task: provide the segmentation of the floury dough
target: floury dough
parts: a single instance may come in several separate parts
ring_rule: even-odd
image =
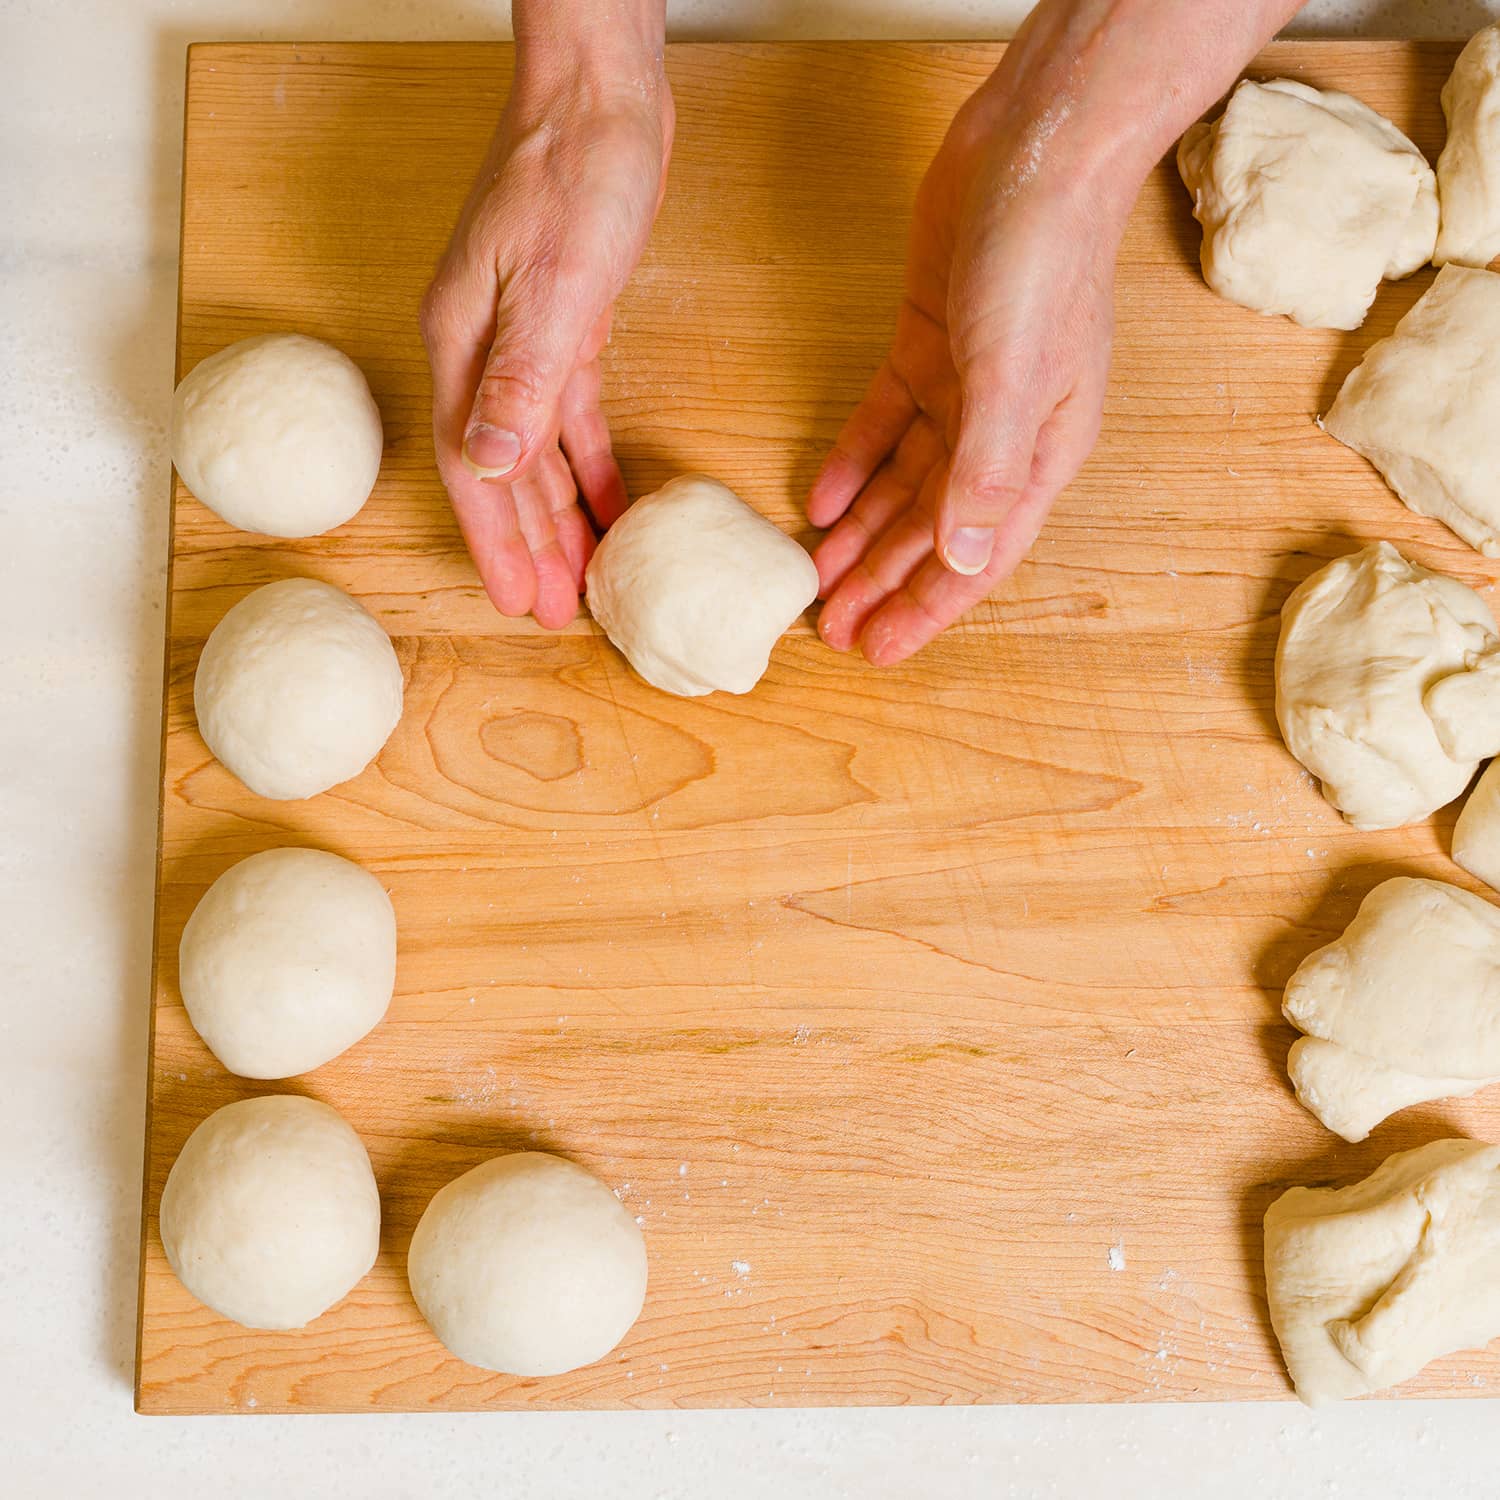
[[[686,475],[635,502],[606,533],[587,569],[587,602],[593,617],[642,678],[657,688],[684,697],[719,691],[749,693],[767,669],[770,653],[779,638],[817,595],[817,570],[806,551],[719,482],[703,475]]]
[[[1342,1189],[1295,1187],[1273,1202],[1264,1219],[1266,1280],[1271,1320],[1299,1398],[1312,1407],[1369,1393],[1403,1382],[1439,1356],[1483,1346],[1500,1333],[1500,1148],[1472,1140],[1450,1138],[1391,1156],[1364,1181]]]
[[[284,1078],[310,1071],[333,1059],[368,1033],[385,1014],[394,986],[397,928],[390,898],[377,878],[349,860],[317,849],[279,848],[252,855],[230,868],[214,882],[188,919],[180,943],[180,988],[189,1019],[220,1062],[233,1074],[256,1079]]]
[[[1217,122],[1192,126],[1179,143],[1177,163],[1203,229],[1201,260],[1205,280],[1220,296],[1260,312],[1285,315],[1308,327],[1359,328],[1382,279],[1408,276],[1430,258],[1439,222],[1434,173],[1416,146],[1391,123],[1351,96],[1282,79],[1263,83],[1241,81]]]
[[[308,579],[288,579],[265,585],[232,607],[208,637],[195,676],[194,699],[200,733],[214,755],[254,793],[278,800],[309,798],[357,775],[377,755],[399,720],[404,692],[401,668],[386,632],[355,600],[331,585]]]
[[[523,1152],[491,1158],[438,1190],[422,1215],[409,1246],[408,1276],[414,1299],[436,1336],[456,1357],[477,1366],[519,1376],[553,1376],[598,1361],[619,1343],[641,1312],[647,1283],[646,1244],[634,1219],[609,1188],[581,1167],[548,1153]]]
[[[1452,858],[1464,869],[1500,892],[1500,758],[1488,766],[1466,800],[1455,825],[1452,844]]]
[[[1500,251],[1500,25],[1492,25],[1477,32],[1464,47],[1440,96],[1448,127],[1447,139],[1436,166],[1440,201],[1440,225],[1433,260],[1440,265],[1450,261],[1477,267],[1486,266]]]
[[[295,538],[321,534],[347,521],[361,509],[376,482],[384,439],[380,415],[362,371],[345,354],[328,344],[296,333],[276,333],[244,339],[200,361],[177,387],[173,405],[171,444],[174,465],[196,498],[230,524],[251,532]]]
[[[1500,274],[1449,264],[1440,271],[1433,285],[1398,323],[1392,336],[1375,344],[1347,378],[1322,424],[1327,432],[1369,460],[1411,511],[1438,519],[1486,556],[1500,556],[1500,341]]]
[[[1417,821],[1456,798],[1470,781],[1480,759],[1500,748],[1500,643],[1489,607],[1466,585],[1408,562],[1390,543],[1380,542],[1330,563],[1302,583],[1285,602],[1276,659],[1276,714],[1288,749],[1323,785],[1324,796],[1358,829],[1379,829]]]
[[[1344,934],[1303,961],[1284,988],[1283,1014],[1305,1034],[1291,1049],[1287,1066],[1299,1100],[1325,1125],[1348,1141],[1358,1141],[1391,1113],[1418,1102],[1468,1094],[1500,1080],[1500,908],[1460,888],[1435,880],[1400,877],[1383,882],[1367,895]]]
[[[161,1240],[169,1263],[188,1291],[213,1310],[247,1327],[269,1329],[300,1328],[343,1298],[373,1265],[379,1244],[380,1206],[375,1180],[363,1145],[342,1117],[327,1105],[293,1094],[246,1099],[223,1106],[194,1129],[170,1171],[158,1212]]]

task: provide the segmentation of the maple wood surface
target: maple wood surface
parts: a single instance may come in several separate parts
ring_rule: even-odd
[[[138,1381],[140,1409],[155,1412],[1250,1398],[1290,1394],[1266,1318],[1259,1221],[1291,1183],[1355,1180],[1391,1152],[1452,1132],[1500,1137],[1500,1091],[1405,1111],[1355,1147],[1333,1138],[1291,1098],[1278,991],[1297,961],[1344,926],[1367,889],[1397,871],[1466,881],[1446,857],[1451,821],[1376,834],[1347,829],[1280,745],[1272,715],[1272,660],[1281,602],[1320,563],[1377,537],[1478,586],[1494,566],[1396,502],[1369,466],[1314,427],[1346,371],[1429,284],[1431,271],[1385,288],[1358,334],[1307,331],[1221,302],[1201,282],[1187,197],[1169,161],[1146,184],[1120,258],[1116,349],[1101,443],[1017,576],[914,660],[880,672],[830,651],[800,622],[752,696],[678,700],[644,686],[585,618],[556,636],[496,615],[479,589],[433,467],[418,301],[504,97],[507,45],[201,45],[189,57],[178,373],[237,337],[288,327],[334,341],[366,370],[386,424],[386,458],[374,496],[355,520],[324,537],[293,543],[235,532],[176,487]],[[688,468],[710,471],[808,542],[802,498],[826,447],[879,361],[894,320],[909,203],[952,111],[1000,55],[992,44],[677,45],[667,58],[680,115],[670,189],[646,259],[621,300],[605,362],[607,411],[632,494]],[[613,1356],[559,1379],[509,1379],[451,1359],[420,1320],[404,1280],[405,1247],[431,1193],[489,1155],[524,1146],[560,1151],[600,1173],[642,1221],[652,1268],[644,1316]],[[169,1166],[192,1127],[225,1101],[279,1089],[309,1093],[343,1111],[370,1149],[385,1212],[378,1264],[347,1299],[301,1332],[250,1332],[206,1311],[171,1275],[157,1237],[156,1207]],[[347,1054],[304,1078],[266,1086],[227,1076],[188,1025],[176,983],[182,923],[209,883],[243,855],[284,843],[322,846],[359,860],[391,890],[401,931],[397,989],[387,1020]],[[405,716],[378,761],[354,781],[304,803],[260,800],[213,760],[195,730],[190,686],[203,639],[225,610],[261,582],[312,576],[346,587],[390,630],[407,677]],[[1437,152],[1450,45],[1294,42],[1273,47],[1252,69],[1352,90]],[[1500,1373],[1492,1352],[1440,1360],[1403,1391],[1470,1395]]]

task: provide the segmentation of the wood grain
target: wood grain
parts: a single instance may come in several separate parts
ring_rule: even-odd
[[[1278,990],[1297,960],[1344,925],[1364,891],[1396,870],[1463,879],[1445,857],[1452,823],[1365,835],[1343,826],[1281,747],[1272,720],[1272,657],[1280,602],[1320,562],[1378,536],[1478,586],[1492,565],[1397,504],[1371,470],[1312,425],[1346,371],[1431,279],[1385,287],[1360,334],[1313,333],[1224,304],[1202,286],[1186,196],[1165,164],[1145,187],[1120,261],[1117,349],[1101,445],[1016,578],[913,662],[879,672],[828,651],[800,624],[752,697],[677,701],[641,685],[586,620],[553,637],[495,615],[479,591],[432,467],[417,303],[507,86],[508,47],[243,45],[196,47],[189,62],[179,368],[248,333],[290,327],[333,340],[367,370],[387,425],[385,468],[364,513],[328,537],[294,544],[238,534],[176,490],[137,1403],[152,1412],[1255,1398],[1289,1394],[1265,1316],[1258,1222],[1287,1184],[1361,1176],[1387,1153],[1454,1131],[1500,1137],[1500,1092],[1405,1112],[1357,1147],[1333,1139],[1289,1095]],[[687,467],[714,472],[799,536],[806,484],[889,337],[911,195],[950,114],[999,56],[996,46],[800,44],[671,48],[679,127],[671,188],[647,258],[621,304],[607,361],[608,412],[633,493]],[[170,1275],[157,1240],[156,1205],[168,1167],[194,1124],[223,1102],[263,1089],[226,1075],[186,1024],[174,958],[183,921],[209,882],[239,857],[287,841],[354,856],[391,889],[402,932],[397,993],[387,1022],[341,1059],[291,1084],[342,1109],[370,1147],[386,1211],[379,1263],[346,1301],[300,1333],[251,1333],[206,1312]],[[555,1381],[511,1380],[457,1363],[429,1335],[406,1291],[403,1256],[417,1215],[440,1184],[496,1151],[526,1145],[562,1151],[599,1172],[642,1219],[652,1262],[646,1314],[615,1356]],[[393,634],[408,680],[406,716],[377,764],[351,783],[300,805],[259,801],[213,762],[194,729],[190,681],[204,635],[256,584],[292,574],[321,577],[355,592]],[[1357,92],[1436,152],[1448,45],[1281,44],[1256,66]],[[1471,1395],[1500,1373],[1488,1353],[1441,1360],[1405,1393]]]

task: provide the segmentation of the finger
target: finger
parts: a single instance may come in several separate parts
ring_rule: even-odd
[[[434,448],[437,465],[466,544],[489,598],[501,613],[515,618],[529,613],[535,596],[535,577],[528,548],[521,534],[514,499],[508,486],[480,481],[461,460],[461,442],[472,393],[482,368],[484,349],[464,327],[461,309],[494,294],[481,287],[469,287],[465,297],[429,297],[423,312],[423,328],[432,375]]]
[[[997,358],[976,362],[964,370],[959,430],[946,482],[936,508],[936,550],[950,571],[966,576],[978,576],[987,567],[995,545],[995,533],[1029,487],[1038,430],[1056,402],[1041,405],[1034,390],[1016,389],[1005,363]]]
[[[480,478],[518,478],[532,467],[556,440],[560,407],[565,386],[608,305],[610,285],[586,269],[572,271],[552,265],[541,268],[522,267],[502,283],[493,333],[464,433],[463,458]]]
[[[558,477],[548,486],[548,500],[552,507],[552,518],[558,544],[566,561],[577,593],[581,596],[584,588],[586,570],[597,544],[596,536],[592,525],[580,506],[576,484],[566,461],[558,455]]]
[[[902,510],[833,591],[819,615],[819,634],[833,649],[846,650],[856,642],[871,616],[895,590],[899,589],[932,551],[932,499],[943,478],[941,464],[929,473],[915,501]]]
[[[807,507],[810,522],[817,527],[827,527],[844,513],[881,463],[895,447],[917,413],[917,406],[907,386],[887,360],[876,374],[867,393],[846,422],[812,486]]]
[[[560,543],[555,516],[572,505],[576,494],[568,467],[555,447],[540,457],[531,475],[514,485],[521,530],[530,551],[536,578],[536,595],[532,610],[538,624],[548,629],[560,629],[578,614],[578,579]]]
[[[560,412],[560,441],[580,494],[599,528],[607,529],[629,505],[624,482],[613,453],[609,430],[600,405],[601,383],[600,367],[597,359],[574,370],[564,390]]]
[[[892,456],[881,466],[854,503],[814,551],[814,560],[819,572],[821,597],[827,598],[901,510],[911,505],[928,473],[941,458],[943,449],[941,434],[925,417],[919,417],[908,429]]]
[[[904,659],[927,644],[982,599],[1016,567],[1034,543],[1052,501],[1040,490],[1027,493],[1009,514],[985,571],[976,575],[956,574],[934,553],[867,618],[859,637],[860,650],[873,666],[888,666]]]

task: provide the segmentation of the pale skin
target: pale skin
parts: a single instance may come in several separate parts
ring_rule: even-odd
[[[917,194],[895,335],[885,361],[835,441],[806,501],[810,521],[827,532],[814,554],[820,581],[819,633],[828,646],[889,666],[921,648],[1006,579],[1029,551],[1057,494],[1075,477],[1098,436],[1110,353],[1114,264],[1127,217],[1147,172],[1300,6],[1290,0],[1040,0],[993,73],[958,112]],[[500,611],[558,629],[576,616],[595,539],[629,503],[600,405],[600,358],[614,303],[642,254],[665,189],[675,118],[663,66],[664,0],[515,0],[516,76],[504,114],[423,305],[422,324],[434,380],[434,434],[438,467],[487,594]]]

